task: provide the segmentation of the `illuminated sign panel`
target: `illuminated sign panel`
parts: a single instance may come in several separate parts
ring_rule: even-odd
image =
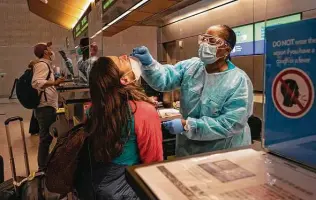
[[[115,0],[103,0],[102,5],[102,7],[103,11],[107,10],[112,4]]]
[[[264,50],[265,32],[265,22],[257,22],[259,23],[255,23],[255,54],[264,54]],[[301,20],[301,14],[297,14],[289,16],[283,17],[282,17],[270,20],[267,21],[267,27],[273,26],[276,25],[285,24],[293,22],[296,22]]]
[[[117,18],[122,15],[134,6],[141,2],[143,0],[118,0],[120,1],[114,0],[104,0],[102,6],[103,13],[102,20],[103,24],[106,25],[110,23]]]
[[[78,22],[74,28],[73,30],[73,34],[74,38],[76,38],[82,35],[88,28],[88,15],[84,15]]]
[[[247,25],[234,28],[233,29],[236,34],[237,38],[236,44],[234,49],[232,50],[231,55],[232,56],[239,56],[252,55],[254,52],[254,47],[253,43],[254,39],[253,34],[253,24],[249,24],[251,25]]]
[[[232,29],[235,31],[237,38],[236,45],[231,54],[231,56],[241,56],[257,54],[264,54],[265,29],[265,22],[258,22],[258,23],[242,26],[234,28]],[[301,14],[294,14],[296,15],[287,16],[269,20],[267,21],[266,26],[268,27],[276,25],[285,24],[293,22],[296,22],[301,20]]]

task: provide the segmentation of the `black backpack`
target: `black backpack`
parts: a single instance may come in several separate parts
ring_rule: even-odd
[[[24,73],[18,80],[16,84],[16,94],[19,101],[22,105],[24,107],[28,109],[35,109],[40,104],[40,100],[43,93],[44,93],[46,102],[47,100],[47,99],[45,91],[41,91],[39,95],[37,90],[32,87],[33,70],[31,69],[27,69]],[[49,72],[47,77],[46,80],[50,80],[49,79],[51,75],[51,71],[50,68],[48,64],[44,62],[47,65]]]

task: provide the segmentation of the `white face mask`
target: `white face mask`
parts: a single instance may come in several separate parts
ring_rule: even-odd
[[[211,45],[205,42],[202,42],[199,47],[199,51],[198,51],[200,59],[206,64],[212,64],[216,62],[219,58],[217,56],[217,46],[215,45]]]
[[[135,79],[136,81],[140,79],[141,75],[142,71],[141,73],[141,68],[142,64],[141,63],[137,58],[133,57],[130,56],[129,59],[131,64],[132,70],[135,76]]]
[[[52,55],[50,55],[51,62],[52,61],[56,60],[55,59],[55,53],[52,51],[51,50]]]
[[[93,63],[99,58],[97,56],[94,56],[90,57],[91,64],[92,63]]]

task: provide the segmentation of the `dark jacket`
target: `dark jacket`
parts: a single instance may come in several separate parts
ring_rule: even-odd
[[[79,200],[127,200],[138,199],[136,194],[127,182],[125,178],[125,166],[119,165],[112,163],[97,163],[94,159],[92,155],[90,158],[89,153],[88,143],[87,140],[80,153],[78,166],[76,174],[75,186],[79,196]]]

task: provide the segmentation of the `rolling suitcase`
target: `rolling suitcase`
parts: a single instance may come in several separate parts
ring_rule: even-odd
[[[3,158],[0,154],[0,184],[4,182],[4,163]]]
[[[5,123],[6,133],[8,145],[10,160],[10,164],[12,175],[12,179],[6,181],[0,185],[0,199],[3,200],[58,200],[60,197],[60,195],[49,192],[46,187],[45,180],[45,174],[42,172],[38,172],[30,174],[29,162],[28,157],[27,149],[25,139],[25,135],[23,123],[23,118],[19,117],[13,117],[6,120]],[[12,149],[11,138],[9,127],[9,124],[15,121],[19,121],[20,123],[22,140],[23,144],[24,156],[26,174],[26,178],[22,177],[18,177],[16,174],[15,162]]]

